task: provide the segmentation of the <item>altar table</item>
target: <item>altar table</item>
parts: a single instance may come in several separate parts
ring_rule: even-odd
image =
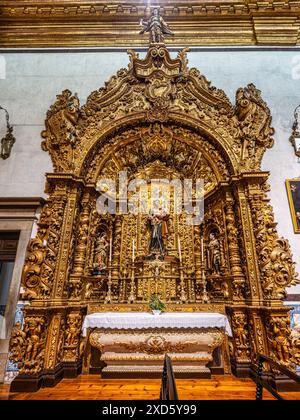
[[[188,312],[180,312],[162,313],[158,315],[144,312],[106,312],[89,314],[85,317],[82,328],[83,336],[87,336],[89,330],[88,339],[90,345],[101,351],[101,361],[105,362],[107,366],[102,370],[102,377],[110,378],[127,377],[156,377],[161,375],[164,356],[165,352],[171,357],[175,376],[192,378],[205,377],[210,377],[210,371],[206,364],[213,362],[213,350],[223,345],[226,340],[226,335],[232,336],[230,325],[226,316],[218,313]]]

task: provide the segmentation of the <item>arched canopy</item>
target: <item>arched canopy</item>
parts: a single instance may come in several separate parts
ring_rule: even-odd
[[[213,147],[226,165],[228,174],[238,174],[242,171],[255,171],[259,169],[264,151],[273,144],[270,111],[253,84],[237,90],[236,105],[232,105],[223,91],[211,86],[209,81],[196,69],[189,69],[187,65],[186,50],[179,52],[177,58],[172,59],[164,45],[150,46],[145,59],[140,59],[135,52],[130,51],[130,63],[127,69],[122,69],[106,83],[105,87],[91,93],[88,98],[86,104],[80,107],[78,98],[68,90],[63,91],[47,114],[46,129],[42,134],[45,139],[42,144],[43,149],[50,151],[55,171],[73,173],[84,178],[89,171],[90,166],[97,153],[104,155],[108,149],[117,147],[113,140],[129,130],[137,130],[142,126],[158,124],[167,128],[186,127],[186,133],[192,133],[178,140],[185,142],[190,141],[189,137],[193,138],[195,149],[199,150],[199,146],[202,141],[202,151],[205,155],[205,148]],[[206,157],[209,159],[209,150]]]

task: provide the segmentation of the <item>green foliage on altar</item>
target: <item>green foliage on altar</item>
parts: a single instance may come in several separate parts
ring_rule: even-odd
[[[152,294],[150,298],[149,306],[151,310],[156,310],[163,311],[165,308],[165,306],[164,302],[161,301],[160,296],[159,294]]]

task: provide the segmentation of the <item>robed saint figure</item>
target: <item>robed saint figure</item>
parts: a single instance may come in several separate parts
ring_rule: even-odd
[[[148,220],[150,228],[150,242],[149,249],[150,253],[154,252],[154,253],[158,251],[160,254],[164,254],[165,250],[165,242],[166,236],[168,232],[167,223],[168,215],[161,210],[160,208],[159,212],[154,213],[148,216]]]

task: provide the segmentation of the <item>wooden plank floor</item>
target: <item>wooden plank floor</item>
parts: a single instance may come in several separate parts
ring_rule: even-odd
[[[65,379],[60,382],[53,388],[43,388],[36,392],[32,393],[9,393],[9,385],[0,385],[0,400],[80,400],[84,399],[93,400],[153,400],[158,399],[160,388],[160,380],[115,380],[107,380],[100,379],[98,375],[81,375],[74,379]],[[183,400],[218,399],[223,399],[227,400],[232,399],[255,399],[255,385],[251,379],[239,379],[229,375],[227,376],[213,376],[211,380],[206,379],[200,380],[176,380],[179,399]],[[300,399],[300,393],[282,394],[289,399]],[[273,399],[272,395],[264,390],[264,399]]]

